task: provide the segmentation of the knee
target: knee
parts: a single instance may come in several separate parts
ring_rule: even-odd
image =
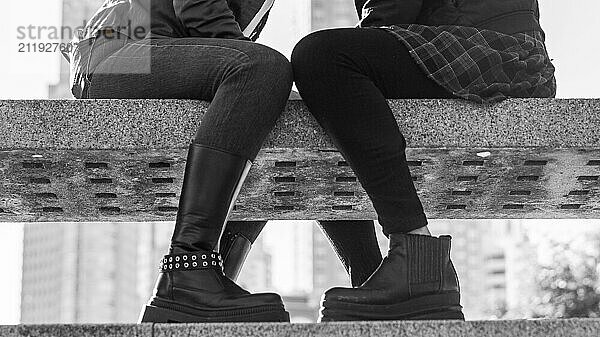
[[[250,81],[261,81],[272,90],[280,88],[289,94],[293,81],[293,75],[291,63],[286,57],[279,52],[266,46],[256,44],[256,48],[254,48],[250,51],[246,52],[248,59],[241,67],[250,74]]]
[[[309,79],[321,76],[326,73],[333,71],[339,57],[343,52],[343,42],[338,39],[336,30],[324,30],[309,34],[299,41],[292,52],[291,61],[294,74],[295,80],[301,82],[305,79]]]

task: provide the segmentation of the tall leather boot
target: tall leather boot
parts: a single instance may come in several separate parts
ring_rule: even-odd
[[[451,236],[434,237],[418,235],[390,234],[390,250],[379,267],[364,284],[356,288],[332,288],[324,294],[321,306],[320,321],[377,320],[438,320],[451,319],[464,320],[460,303],[460,293],[458,280],[455,269],[450,259]]]
[[[221,238],[219,251],[223,259],[223,267],[225,275],[233,281],[236,281],[240,273],[244,263],[251,249],[252,245],[263,229],[267,222],[265,221],[228,221],[225,227],[224,232]]]
[[[176,323],[201,322],[289,322],[289,315],[285,310],[280,295],[270,293],[251,294],[237,285],[224,275],[222,259],[218,252],[218,246],[224,225],[250,167],[251,163],[243,158],[226,152],[192,143],[189,150],[178,214],[169,252],[161,261],[160,272],[152,298],[145,307],[140,318],[141,322]]]

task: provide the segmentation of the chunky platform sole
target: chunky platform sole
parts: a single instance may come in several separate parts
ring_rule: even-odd
[[[360,304],[329,300],[325,299],[322,304],[319,320],[323,322],[330,321],[350,321],[373,320],[464,320],[459,293],[448,293],[444,294],[429,295],[411,299],[403,302],[392,304],[383,305],[371,304]]]
[[[173,304],[160,303],[162,304],[151,303],[143,307],[140,315],[139,322],[144,323],[150,322],[157,323],[209,323],[232,322],[290,322],[289,314],[282,307],[274,306],[269,306],[239,309],[219,310],[205,310]]]

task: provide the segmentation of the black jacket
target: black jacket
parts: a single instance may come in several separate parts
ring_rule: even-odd
[[[492,30],[508,34],[532,31],[542,31],[539,22],[538,0],[355,0],[355,4],[359,13],[361,27],[367,27],[386,26],[404,24],[420,24],[433,26],[448,25],[466,26]]]

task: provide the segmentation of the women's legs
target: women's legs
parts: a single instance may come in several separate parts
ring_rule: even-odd
[[[375,231],[373,220],[336,220],[334,221],[319,221],[319,225],[328,239],[350,277],[351,285],[357,287],[363,284],[379,266],[382,260],[382,256],[379,247]]]
[[[424,75],[399,41],[385,31],[377,29],[339,29],[313,33],[299,42],[294,51],[292,61],[297,87],[311,112],[326,130],[354,170],[359,180],[371,199],[385,233],[410,231],[428,225],[411,178],[405,155],[406,142],[399,129],[385,98],[412,98],[451,97],[446,91]]]
[[[266,137],[284,109],[291,88],[292,74],[289,61],[277,51],[256,43],[234,40],[194,38],[159,38],[129,43],[98,66],[94,73],[89,93],[89,98],[170,98],[206,100],[212,101],[196,133],[195,143],[227,151],[253,160]]]
[[[194,140],[189,149],[177,216],[169,253],[164,257],[153,297],[144,310],[141,320],[146,322],[219,322],[262,321],[290,321],[279,296],[275,294],[249,294],[224,275],[221,256],[217,253],[224,226],[253,160],[266,136],[283,110],[291,88],[291,69],[288,61],[280,53],[261,45],[243,41],[193,38],[166,38],[134,42],[127,45],[100,64],[93,76],[89,93],[91,98],[178,98],[212,100]],[[149,63],[150,69],[143,68]]]
[[[310,111],[329,134],[355,172],[361,184],[371,199],[385,233],[390,239],[390,249],[386,258],[365,283],[356,288],[334,288],[327,291],[322,302],[321,320],[463,319],[459,299],[458,281],[450,257],[450,237],[428,237],[427,221],[412,181],[405,155],[406,142],[387,103],[386,98],[448,98],[453,96],[424,75],[402,43],[384,30],[374,29],[338,29],[313,33],[299,42],[291,58],[297,86]],[[357,236],[355,246],[363,244],[361,237]]]

